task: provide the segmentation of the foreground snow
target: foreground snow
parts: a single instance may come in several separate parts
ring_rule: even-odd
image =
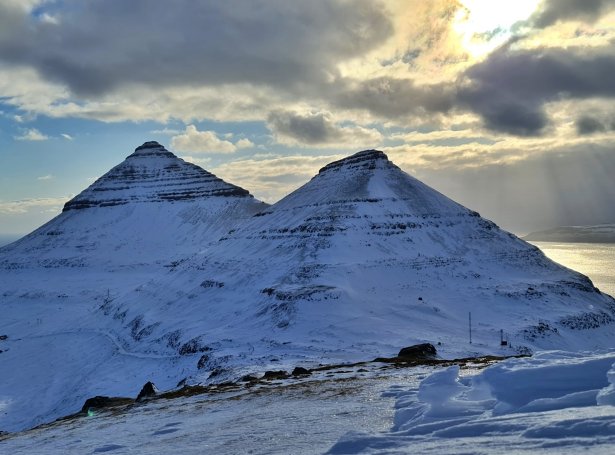
[[[393,429],[389,434],[370,435],[354,433],[348,434],[330,450],[330,454],[369,453],[534,453],[539,452],[562,453],[575,453],[581,450],[589,450],[593,453],[615,454],[615,351],[602,354],[584,354],[553,351],[539,353],[531,358],[510,359],[492,366],[473,376],[460,378],[458,365],[435,372],[422,381],[418,388],[393,387],[386,395],[397,397]]]
[[[333,454],[364,453],[368,454],[441,453],[489,454],[506,453],[574,453],[611,454],[615,452],[615,351],[601,354],[580,354],[552,351],[538,353],[533,358],[510,359],[481,370],[472,369],[419,367],[410,369],[383,369],[376,364],[316,374],[306,379],[282,381],[220,393],[144,403],[122,411],[104,412],[9,436],[0,441],[0,453],[23,454],[105,453],[120,454],[170,453],[195,454],[205,453],[298,454],[328,453]]]
[[[327,372],[301,380],[281,381],[248,389],[169,400],[160,400],[137,405],[124,412],[103,412],[74,420],[54,423],[50,426],[10,435],[6,440],[0,440],[0,454],[74,454],[109,453],[114,455],[125,454],[249,454],[310,455],[325,452],[343,435],[355,427],[367,431],[381,432],[389,430],[393,414],[394,398],[381,396],[392,386],[400,383],[417,387],[421,377],[431,370],[420,368],[409,370],[380,370],[380,365],[368,370],[364,368],[348,368],[346,372],[332,376]]]

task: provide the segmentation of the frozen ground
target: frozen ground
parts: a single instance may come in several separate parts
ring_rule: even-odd
[[[458,367],[454,366],[435,372],[422,381],[418,387],[392,387],[384,396],[396,396],[396,410],[392,431],[386,434],[364,434],[355,432],[348,434],[330,450],[330,454],[444,453],[448,454],[515,453],[574,453],[615,454],[615,352],[600,354],[587,354],[552,351],[539,353],[531,358],[510,359],[494,365],[472,376],[460,377]]]
[[[13,434],[0,441],[0,453],[23,454],[107,453],[120,454],[172,453],[193,454],[209,453],[234,454],[403,454],[407,453],[462,454],[574,453],[611,454],[615,452],[615,351],[599,354],[552,351],[538,353],[531,358],[509,359],[481,370],[473,369],[420,367],[412,369],[380,369],[379,365],[350,368],[334,373],[320,373],[307,379],[279,381],[246,389],[168,400],[158,400],[128,408],[57,423],[21,433]]]
[[[430,370],[424,368],[411,370],[382,370],[358,371],[363,369],[352,368],[334,377],[327,377],[327,373],[299,381],[279,382],[254,389],[171,400],[161,400],[137,406],[120,413],[96,415],[59,423],[14,435],[0,442],[0,453],[21,454],[62,454],[73,453],[86,454],[107,452],[117,454],[181,453],[185,455],[206,453],[251,454],[305,454],[324,453],[342,436],[350,430],[384,432],[389,430],[394,412],[394,397],[382,394],[397,384],[407,388],[416,388],[419,382]]]

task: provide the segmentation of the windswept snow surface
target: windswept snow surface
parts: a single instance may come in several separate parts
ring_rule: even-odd
[[[394,424],[391,433],[374,435],[349,433],[330,449],[330,454],[439,453],[455,454],[460,453],[577,453],[581,450],[597,454],[611,454],[615,452],[615,351],[599,354],[553,351],[536,353],[532,358],[509,359],[491,366],[473,376],[459,377],[459,366],[453,366],[433,373],[421,382],[418,388],[393,387],[383,395],[397,397]]]
[[[311,181],[269,208],[255,200],[246,191],[222,181],[208,172],[176,158],[157,143],[147,143],[66,205],[64,213],[23,239],[0,250],[0,290],[2,318],[0,325],[0,370],[10,372],[8,380],[0,382],[0,430],[14,432],[79,410],[86,398],[99,394],[134,396],[146,380],[153,380],[163,390],[185,379],[187,383],[224,382],[249,373],[394,356],[402,346],[423,342],[434,343],[443,357],[463,357],[486,353],[507,355],[539,349],[603,349],[614,345],[615,301],[595,288],[589,278],[549,261],[540,251],[404,173],[380,151],[367,150],[325,166]],[[472,314],[472,345],[468,339],[468,315]],[[500,347],[500,330],[504,330],[509,344]]]

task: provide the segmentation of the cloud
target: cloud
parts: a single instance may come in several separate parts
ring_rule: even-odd
[[[235,143],[236,148],[239,149],[253,148],[255,145],[253,142],[246,138],[242,138]]]
[[[37,177],[37,180],[41,181],[45,181],[53,179],[55,177],[51,174],[47,174],[47,175]]]
[[[188,125],[183,133],[172,137],[171,142],[171,147],[176,150],[181,152],[202,153],[232,153],[236,151],[240,148],[245,148],[255,146],[252,142],[246,139],[242,139],[235,143],[225,140],[219,138],[215,132],[211,131],[199,131],[195,125]]]
[[[604,133],[610,131],[615,131],[615,116],[601,116],[585,114],[578,117],[575,122],[576,131],[578,135],[590,135],[596,133]]]
[[[11,33],[3,33],[0,42],[0,58],[7,63],[32,67],[49,79],[67,85],[73,93],[85,96],[101,95],[126,84],[144,84],[154,87],[201,84],[205,80],[209,86],[236,83],[265,84],[286,87],[308,80],[324,80],[340,59],[360,56],[385,40],[393,33],[393,28],[380,3],[369,0],[315,0],[308,2],[288,2],[284,0],[237,0],[231,3],[214,0],[176,0],[171,8],[164,2],[133,0],[127,8],[124,0],[93,0],[84,4],[79,0],[65,0],[56,6],[49,4],[47,13],[55,18],[54,22],[42,21],[20,9],[2,4],[0,16],[10,14]],[[165,33],[152,33],[153,24]]]
[[[61,137],[62,137],[67,140],[70,141],[72,141],[74,138],[70,135],[66,133],[61,133]]]
[[[181,130],[168,128],[162,128],[164,129],[159,129],[150,131],[151,134],[166,135],[172,135],[170,136],[181,134]]]
[[[474,14],[455,0],[316,0],[305,2],[236,0],[233,4],[211,0],[178,0],[171,9],[162,2],[120,0],[60,1],[0,2],[0,89],[4,102],[25,112],[57,117],[80,117],[108,122],[152,120],[164,123],[179,120],[189,125],[202,120],[268,122],[283,144],[326,145],[341,144],[337,138],[359,136],[367,143],[377,130],[352,125],[420,126],[427,122],[445,122],[447,118],[467,112],[479,116],[488,129],[518,136],[533,136],[547,133],[552,122],[544,105],[559,100],[612,96],[609,82],[614,56],[608,24],[595,31],[588,26],[569,33],[585,35],[601,34],[601,47],[578,46],[581,41],[559,41],[560,35],[547,36],[547,31],[523,28],[527,35],[513,37],[510,42],[481,61],[471,55],[458,31],[459,13]],[[531,21],[542,25],[572,18],[603,19],[615,0],[545,0]],[[164,128],[156,134],[184,135]],[[165,33],[150,33],[152,24]],[[249,146],[245,141],[234,145],[238,148]]]
[[[330,114],[324,112],[303,114],[286,111],[274,111],[268,115],[268,125],[275,135],[278,142],[293,145],[352,147],[358,145],[367,148],[375,146],[382,142],[383,138],[381,133],[374,129],[369,129],[358,126],[343,126],[335,123]]]
[[[70,197],[62,198],[34,198],[11,201],[0,201],[0,213],[9,214],[21,214],[33,211],[50,211],[59,212],[66,201],[70,200]]]
[[[606,127],[601,121],[594,117],[588,116],[583,116],[578,118],[575,122],[576,127],[578,135],[585,135],[592,134],[598,132],[602,132],[606,131]]]
[[[536,13],[531,17],[530,21],[534,27],[543,28],[550,26],[560,21],[579,21],[593,23],[608,11],[615,8],[615,0],[544,0]]]
[[[215,174],[226,181],[233,182],[247,189],[258,199],[271,203],[275,202],[287,195],[309,180],[324,166],[330,162],[344,157],[344,155],[335,154],[333,155],[305,156],[299,155],[288,156],[270,155],[255,156],[247,159],[241,159],[219,165],[210,169]]]
[[[340,82],[330,95],[333,103],[338,107],[348,109],[358,109],[365,110],[375,115],[389,119],[393,119],[401,117],[446,113],[454,107],[455,99],[455,86],[451,83],[442,83],[427,85],[418,85],[413,80],[384,76],[362,80],[355,80],[349,79]]]
[[[541,135],[549,121],[544,110],[544,104],[565,99],[583,99],[595,97],[604,97],[611,98],[615,96],[615,80],[612,76],[615,72],[615,48],[610,46],[590,49],[586,48],[562,49],[558,48],[545,48],[514,50],[505,47],[492,54],[484,61],[469,68],[465,73],[465,80],[458,93],[458,103],[480,115],[488,129],[523,136]]]
[[[36,129],[32,128],[31,129],[25,130],[22,135],[13,137],[15,140],[24,141],[44,141],[50,138]]]

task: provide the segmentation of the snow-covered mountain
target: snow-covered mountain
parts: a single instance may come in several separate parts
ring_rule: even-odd
[[[193,380],[228,378],[234,367],[261,365],[262,369],[298,362],[335,362],[394,354],[402,346],[420,342],[433,342],[445,356],[466,356],[473,353],[518,353],[540,348],[597,348],[613,345],[615,300],[599,292],[588,278],[550,261],[541,251],[449,199],[401,171],[380,151],[368,150],[326,166],[310,182],[231,232],[204,254],[197,255],[153,283],[112,303],[106,310],[130,335],[132,345],[156,352],[194,354],[201,371]],[[500,329],[513,347],[500,347]],[[473,344],[469,344],[469,312],[473,320]]]
[[[145,381],[161,370],[164,359],[150,361],[145,357],[125,352],[120,338],[104,328],[107,319],[95,311],[101,305],[173,267],[188,256],[204,250],[238,223],[267,207],[241,188],[227,183],[197,166],[179,159],[156,142],[147,142],[68,203],[60,215],[25,237],[0,249],[0,336],[7,335],[7,340],[0,339],[0,430],[12,430],[49,420],[75,408],[90,392],[110,393],[106,386],[119,385],[118,394],[128,384]],[[177,382],[174,378],[162,383],[173,385]]]
[[[9,317],[0,326],[8,336],[0,365],[13,372],[0,387],[0,429],[15,430],[80,409],[86,397],[97,395],[136,395],[141,385],[151,379],[163,390],[186,378],[187,382],[222,381],[250,372],[395,355],[401,346],[427,341],[436,344],[442,356],[466,356],[478,353],[514,354],[540,348],[592,349],[612,346],[614,340],[615,300],[597,290],[588,278],[548,260],[540,251],[404,173],[381,152],[370,149],[324,167],[310,182],[267,209],[243,192],[186,163],[177,165],[202,179],[200,189],[209,181],[215,189],[199,191],[161,177],[175,159],[157,145],[147,145],[126,160],[141,164],[147,171],[110,171],[119,177],[99,180],[100,192],[91,188],[67,204],[61,228],[52,222],[23,240],[0,251],[3,295],[2,312]],[[149,251],[146,243],[131,244],[154,234],[173,240],[160,251]],[[106,236],[88,252],[87,230],[107,226]],[[18,275],[32,279],[17,284],[22,290],[6,292],[4,281]],[[141,283],[125,282],[125,270],[142,269]],[[104,270],[104,280],[94,283],[81,271]],[[180,212],[155,219],[145,207]],[[70,221],[69,215],[90,212],[94,221]],[[118,209],[131,211],[133,219],[112,218]],[[73,269],[58,259],[80,258]],[[509,346],[500,347],[500,330],[504,330]],[[472,316],[472,340],[469,344],[469,312]],[[113,279],[124,284],[105,289]],[[131,247],[125,260],[116,258]],[[152,174],[149,162],[159,170]]]
[[[199,167],[180,159],[156,142],[146,142],[119,164],[66,204],[60,215],[20,240],[0,250],[0,266],[4,269],[86,267],[104,268],[109,271],[135,267],[141,264],[147,266],[167,264],[175,258],[198,251],[227,232],[240,220],[251,216],[267,206],[256,200],[246,190],[227,183]]]

